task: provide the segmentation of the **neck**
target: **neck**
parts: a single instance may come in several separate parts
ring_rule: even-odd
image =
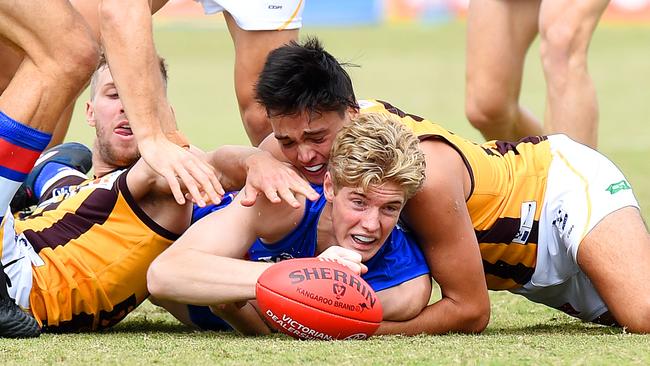
[[[332,219],[332,202],[327,202],[324,207],[319,217],[317,232],[317,246],[315,251],[316,255],[320,254],[328,248],[337,244],[335,241],[335,237]]]
[[[102,159],[97,147],[96,142],[93,147],[92,160],[94,177],[100,178],[116,170],[122,168],[109,163]]]

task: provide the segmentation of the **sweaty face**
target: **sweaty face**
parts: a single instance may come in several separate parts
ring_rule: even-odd
[[[94,99],[86,104],[87,123],[96,129],[95,147],[100,159],[108,166],[116,168],[123,168],[131,165],[139,159],[140,155],[131,129],[112,77],[106,66],[99,71],[97,81]]]
[[[310,182],[317,184],[323,184],[331,147],[338,131],[349,121],[350,113],[346,112],[342,117],[337,111],[320,113],[311,116],[305,112],[297,115],[271,117],[270,119],[274,134],[281,147],[282,151],[291,164],[295,166]]]
[[[400,213],[405,203],[405,193],[397,184],[389,182],[378,186],[370,186],[366,192],[360,188],[341,187],[334,195],[329,174],[325,179],[325,190],[327,199],[332,203],[332,223],[336,240],[339,246],[356,251],[362,255],[362,261],[367,261],[377,253],[397,224]]]

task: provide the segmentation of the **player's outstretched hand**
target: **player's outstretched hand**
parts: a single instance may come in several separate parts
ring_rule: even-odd
[[[214,203],[219,203],[225,193],[215,173],[214,168],[203,161],[200,157],[162,137],[158,139],[142,139],[138,145],[142,157],[152,169],[165,178],[178,204],[185,204],[185,199],[181,187],[181,182],[185,187],[195,203],[202,207],[206,204],[202,191]]]
[[[360,275],[366,273],[368,269],[366,265],[361,262],[362,258],[361,254],[349,249],[338,246],[331,246],[321,253],[318,258],[323,261],[335,262],[345,266],[355,273]]]
[[[259,194],[264,194],[270,202],[277,203],[284,201],[295,208],[300,208],[300,202],[296,199],[296,195],[302,195],[313,201],[318,199],[319,195],[309,184],[291,165],[276,160],[269,152],[261,151],[252,155],[246,159],[247,172],[246,183],[243,189],[244,197],[241,201],[242,205],[247,206],[251,206],[255,203],[256,199]]]

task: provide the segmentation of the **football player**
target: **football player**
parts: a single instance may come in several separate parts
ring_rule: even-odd
[[[40,201],[33,214],[16,220],[8,210],[0,230],[3,240],[0,249],[3,271],[0,275],[0,337],[22,337],[37,336],[41,329],[56,332],[102,329],[113,325],[122,319],[148,296],[145,274],[150,262],[184,231],[191,221],[192,204],[178,205],[164,179],[156,173],[141,159],[131,125],[106,62],[102,60],[91,81],[91,100],[87,103],[86,118],[89,125],[95,128],[96,136],[91,158],[87,156],[89,151],[78,144],[65,144],[51,149],[44,154],[26,181],[31,197]],[[0,140],[5,145],[18,142],[19,147],[39,141],[40,135],[17,125]],[[219,151],[206,154],[218,172],[220,163],[234,164],[231,159],[220,159]],[[222,174],[223,184],[237,190],[243,183],[240,176],[231,179]],[[3,154],[0,161],[6,169],[20,167],[14,157]],[[95,178],[89,179],[82,173],[89,168],[89,160],[93,161]],[[11,191],[4,188],[0,194],[6,209]],[[157,64],[166,82],[165,66],[162,60]],[[34,154],[23,147],[14,149],[17,153]],[[291,170],[278,162],[275,171]],[[0,124],[0,133],[9,131],[8,127]],[[290,189],[269,187],[269,191]]]
[[[261,197],[252,207],[241,206],[239,195],[231,205],[211,213],[194,224],[165,252],[152,263],[147,277],[150,293],[165,307],[165,300],[185,304],[211,306],[212,311],[243,334],[266,334],[269,330],[249,300],[255,300],[255,284],[261,273],[275,262],[286,259],[317,256],[342,263],[361,275],[376,292],[383,309],[385,320],[403,321],[416,316],[429,301],[431,286],[429,269],[415,241],[397,225],[400,213],[406,202],[420,187],[424,179],[424,159],[416,138],[407,128],[387,115],[367,114],[358,117],[340,131],[334,142],[323,186],[317,188],[324,194],[314,203],[303,197],[299,210],[285,203],[277,204]],[[211,313],[190,305],[188,314],[178,317],[203,328],[212,329],[220,326]]]
[[[650,291],[650,238],[629,182],[616,166],[601,154],[562,135],[534,136],[515,142],[493,141],[480,145],[467,140],[426,119],[402,111],[389,103],[375,100],[357,101],[350,78],[339,62],[322,48],[316,39],[293,43],[271,52],[256,86],[258,100],[267,110],[274,132],[263,145],[276,156],[290,162],[313,184],[322,184],[327,171],[329,154],[335,134],[359,114],[380,113],[396,116],[417,135],[426,159],[426,179],[422,188],[405,206],[402,218],[422,248],[433,277],[441,287],[442,299],[428,306],[416,318],[403,322],[383,322],[378,333],[411,333],[481,332],[489,322],[490,308],[488,289],[508,290],[590,322],[620,325],[633,332],[650,332],[650,302],[647,295]]]

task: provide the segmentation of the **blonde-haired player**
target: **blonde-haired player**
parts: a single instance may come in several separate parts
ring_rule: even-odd
[[[431,286],[428,267],[417,245],[409,235],[396,226],[404,204],[420,187],[424,179],[424,157],[418,146],[418,139],[404,126],[390,116],[377,114],[368,114],[359,117],[339,132],[331,152],[330,169],[326,176],[321,198],[313,203],[305,199],[301,209],[295,209],[286,204],[273,204],[265,199],[259,199],[253,207],[244,207],[236,202],[210,214],[193,225],[170,248],[153,262],[148,273],[148,285],[152,294],[158,299],[196,305],[212,305],[240,302],[255,299],[255,283],[260,274],[274,262],[290,258],[319,256],[338,261],[359,272],[378,293],[386,320],[405,320],[416,316],[428,302]],[[236,329],[246,334],[267,333],[268,329],[248,303],[241,308],[234,306],[211,307]],[[190,306],[190,312],[178,317],[203,328],[209,328],[213,315]],[[249,256],[252,261],[237,259]]]

